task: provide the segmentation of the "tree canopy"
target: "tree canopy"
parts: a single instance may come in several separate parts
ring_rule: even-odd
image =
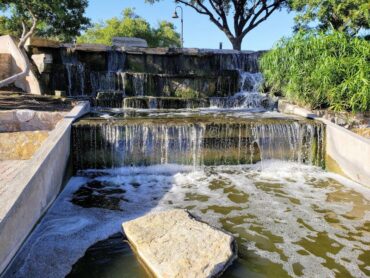
[[[314,28],[322,31],[326,31],[332,29],[338,31],[344,32],[351,35],[355,35],[362,29],[368,29],[370,24],[370,2],[367,0],[309,0],[305,1],[299,0],[291,0],[290,5],[291,9],[299,13],[298,14],[295,19],[297,24],[295,29],[309,29]]]
[[[105,21],[106,22],[95,24],[84,33],[83,35],[78,38],[78,43],[99,43],[107,45],[111,45],[113,37],[136,37],[145,39],[150,47],[178,47],[180,44],[180,35],[176,32],[173,24],[166,21],[161,21],[158,23],[158,27],[154,28],[143,18],[135,14],[134,9],[128,8],[122,12],[122,16],[120,18],[114,17]]]
[[[241,44],[245,36],[252,30],[267,19],[273,12],[282,7],[288,2],[285,0],[209,0],[176,0],[175,3],[180,3],[191,8],[200,14],[208,16],[211,22],[215,24],[220,30],[224,32],[227,37],[230,41],[234,49],[239,50],[241,49]],[[162,0],[146,0],[146,2],[153,3]]]
[[[0,32],[18,36],[21,40],[20,44],[23,45],[26,39],[35,33],[40,36],[58,38],[64,41],[70,41],[75,37],[79,35],[81,30],[86,29],[89,25],[90,21],[84,14],[88,4],[88,0],[4,0],[0,0],[0,10],[7,11],[5,16],[0,17]]]
[[[84,16],[85,10],[88,4],[87,0],[0,0],[0,10],[6,12],[5,15],[0,17],[0,32],[4,34],[11,34],[19,37],[18,47],[22,49],[28,38],[32,36],[35,32],[42,36],[53,37],[57,37],[64,41],[70,41],[76,36],[80,34],[80,31],[87,27],[90,23],[88,18]],[[6,86],[27,75],[29,70],[29,64],[26,62],[26,67],[23,71],[5,79],[0,82],[0,87]]]

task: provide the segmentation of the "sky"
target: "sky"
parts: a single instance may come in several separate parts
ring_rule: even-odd
[[[177,28],[176,30],[180,33],[181,25],[179,19],[172,19],[172,15],[176,6],[173,0],[163,0],[160,2],[152,5],[147,3],[143,0],[89,0],[89,5],[86,15],[91,18],[93,22],[99,22],[115,16],[120,16],[122,10],[128,7],[133,7],[138,15],[144,18],[154,27],[159,20],[166,20],[174,23]],[[218,48],[221,41],[224,49],[232,49],[231,45],[224,33],[217,28],[214,24],[209,21],[208,17],[197,13],[189,7],[184,7],[184,47],[205,48]],[[282,36],[290,36],[292,33],[292,28],[294,24],[294,14],[284,11],[278,11],[271,15],[266,21],[262,23],[249,33],[244,39],[242,46],[242,50],[265,50],[271,48]]]

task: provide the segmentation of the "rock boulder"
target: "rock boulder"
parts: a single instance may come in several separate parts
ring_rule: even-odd
[[[185,210],[176,209],[168,211],[150,214],[122,224],[124,231],[132,246],[149,269],[158,277],[217,277],[231,264],[236,257],[236,243],[232,236],[210,226],[195,219]]]

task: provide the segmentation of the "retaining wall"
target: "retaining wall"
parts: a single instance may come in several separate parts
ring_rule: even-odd
[[[71,148],[71,126],[73,121],[84,114],[90,111],[89,103],[84,102],[76,105],[71,112],[66,115],[56,126],[44,143],[31,159],[23,163],[16,178],[6,185],[0,195],[0,273],[4,270],[18,250],[36,223],[52,203],[60,191]]]

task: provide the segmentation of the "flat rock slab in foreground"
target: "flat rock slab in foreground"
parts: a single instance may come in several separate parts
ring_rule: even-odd
[[[157,277],[214,277],[223,272],[232,262],[236,257],[236,245],[233,237],[204,223],[197,221],[185,210],[176,209],[168,211],[150,214],[122,224],[125,233],[130,242],[136,250],[140,257]]]

